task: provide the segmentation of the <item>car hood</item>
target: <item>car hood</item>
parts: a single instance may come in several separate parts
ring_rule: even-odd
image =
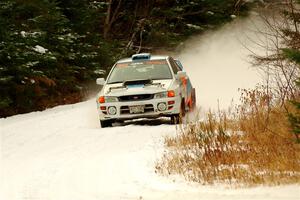
[[[127,87],[123,87],[123,83],[111,84],[109,84],[105,85],[101,92],[103,95],[116,96],[132,95],[139,94],[152,94],[162,92],[168,90],[171,85],[173,81],[174,80],[153,80],[153,84],[145,85],[128,85]]]

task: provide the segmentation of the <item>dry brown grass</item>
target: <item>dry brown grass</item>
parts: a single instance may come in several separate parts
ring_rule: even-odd
[[[165,174],[178,173],[184,175],[187,179],[205,184],[218,183],[232,183],[239,186],[244,185],[248,186],[260,184],[274,185],[278,184],[295,183],[300,183],[300,147],[290,130],[289,124],[285,109],[273,102],[271,96],[259,90],[248,91],[244,90],[242,94],[242,104],[236,108],[234,112],[229,112],[207,113],[205,119],[192,124],[187,124],[181,126],[176,137],[168,137],[164,140],[169,150],[163,157],[157,166],[158,171]]]

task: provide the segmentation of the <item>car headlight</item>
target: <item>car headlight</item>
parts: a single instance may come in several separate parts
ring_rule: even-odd
[[[112,102],[117,102],[118,100],[118,98],[116,97],[109,96],[105,96],[105,100],[107,103]]]
[[[157,99],[171,97],[175,97],[175,91],[173,90],[169,90],[169,91],[158,93],[155,94],[154,97],[155,98]]]
[[[155,99],[166,98],[167,96],[167,92],[162,92],[160,93],[156,93],[154,96]]]
[[[98,102],[101,103],[106,103],[117,102],[118,100],[118,98],[117,97],[109,96],[101,96],[98,98]]]

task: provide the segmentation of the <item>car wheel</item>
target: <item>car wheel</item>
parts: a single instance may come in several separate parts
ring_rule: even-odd
[[[179,124],[181,120],[180,119],[180,115],[178,114],[171,116],[171,124]]]
[[[194,87],[192,90],[192,95],[191,93],[192,97],[192,101],[191,110],[194,110],[196,106],[196,92]]]
[[[174,124],[178,124],[182,123],[182,119],[185,115],[186,114],[185,105],[185,101],[183,98],[181,105],[180,114],[176,114],[171,116],[171,123]]]
[[[184,117],[186,113],[185,100],[184,98],[181,103],[180,116],[183,118]]]
[[[111,127],[112,127],[112,125],[113,121],[111,120],[100,120],[100,124],[102,128]]]

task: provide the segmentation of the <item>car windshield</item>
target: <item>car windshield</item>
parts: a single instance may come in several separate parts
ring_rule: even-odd
[[[110,84],[115,83],[120,83],[125,81],[138,80],[142,80],[149,79],[153,80],[166,79],[172,79],[172,75],[170,69],[166,60],[150,60],[148,61],[140,61],[124,63],[118,63],[114,68],[108,80],[109,85]]]

